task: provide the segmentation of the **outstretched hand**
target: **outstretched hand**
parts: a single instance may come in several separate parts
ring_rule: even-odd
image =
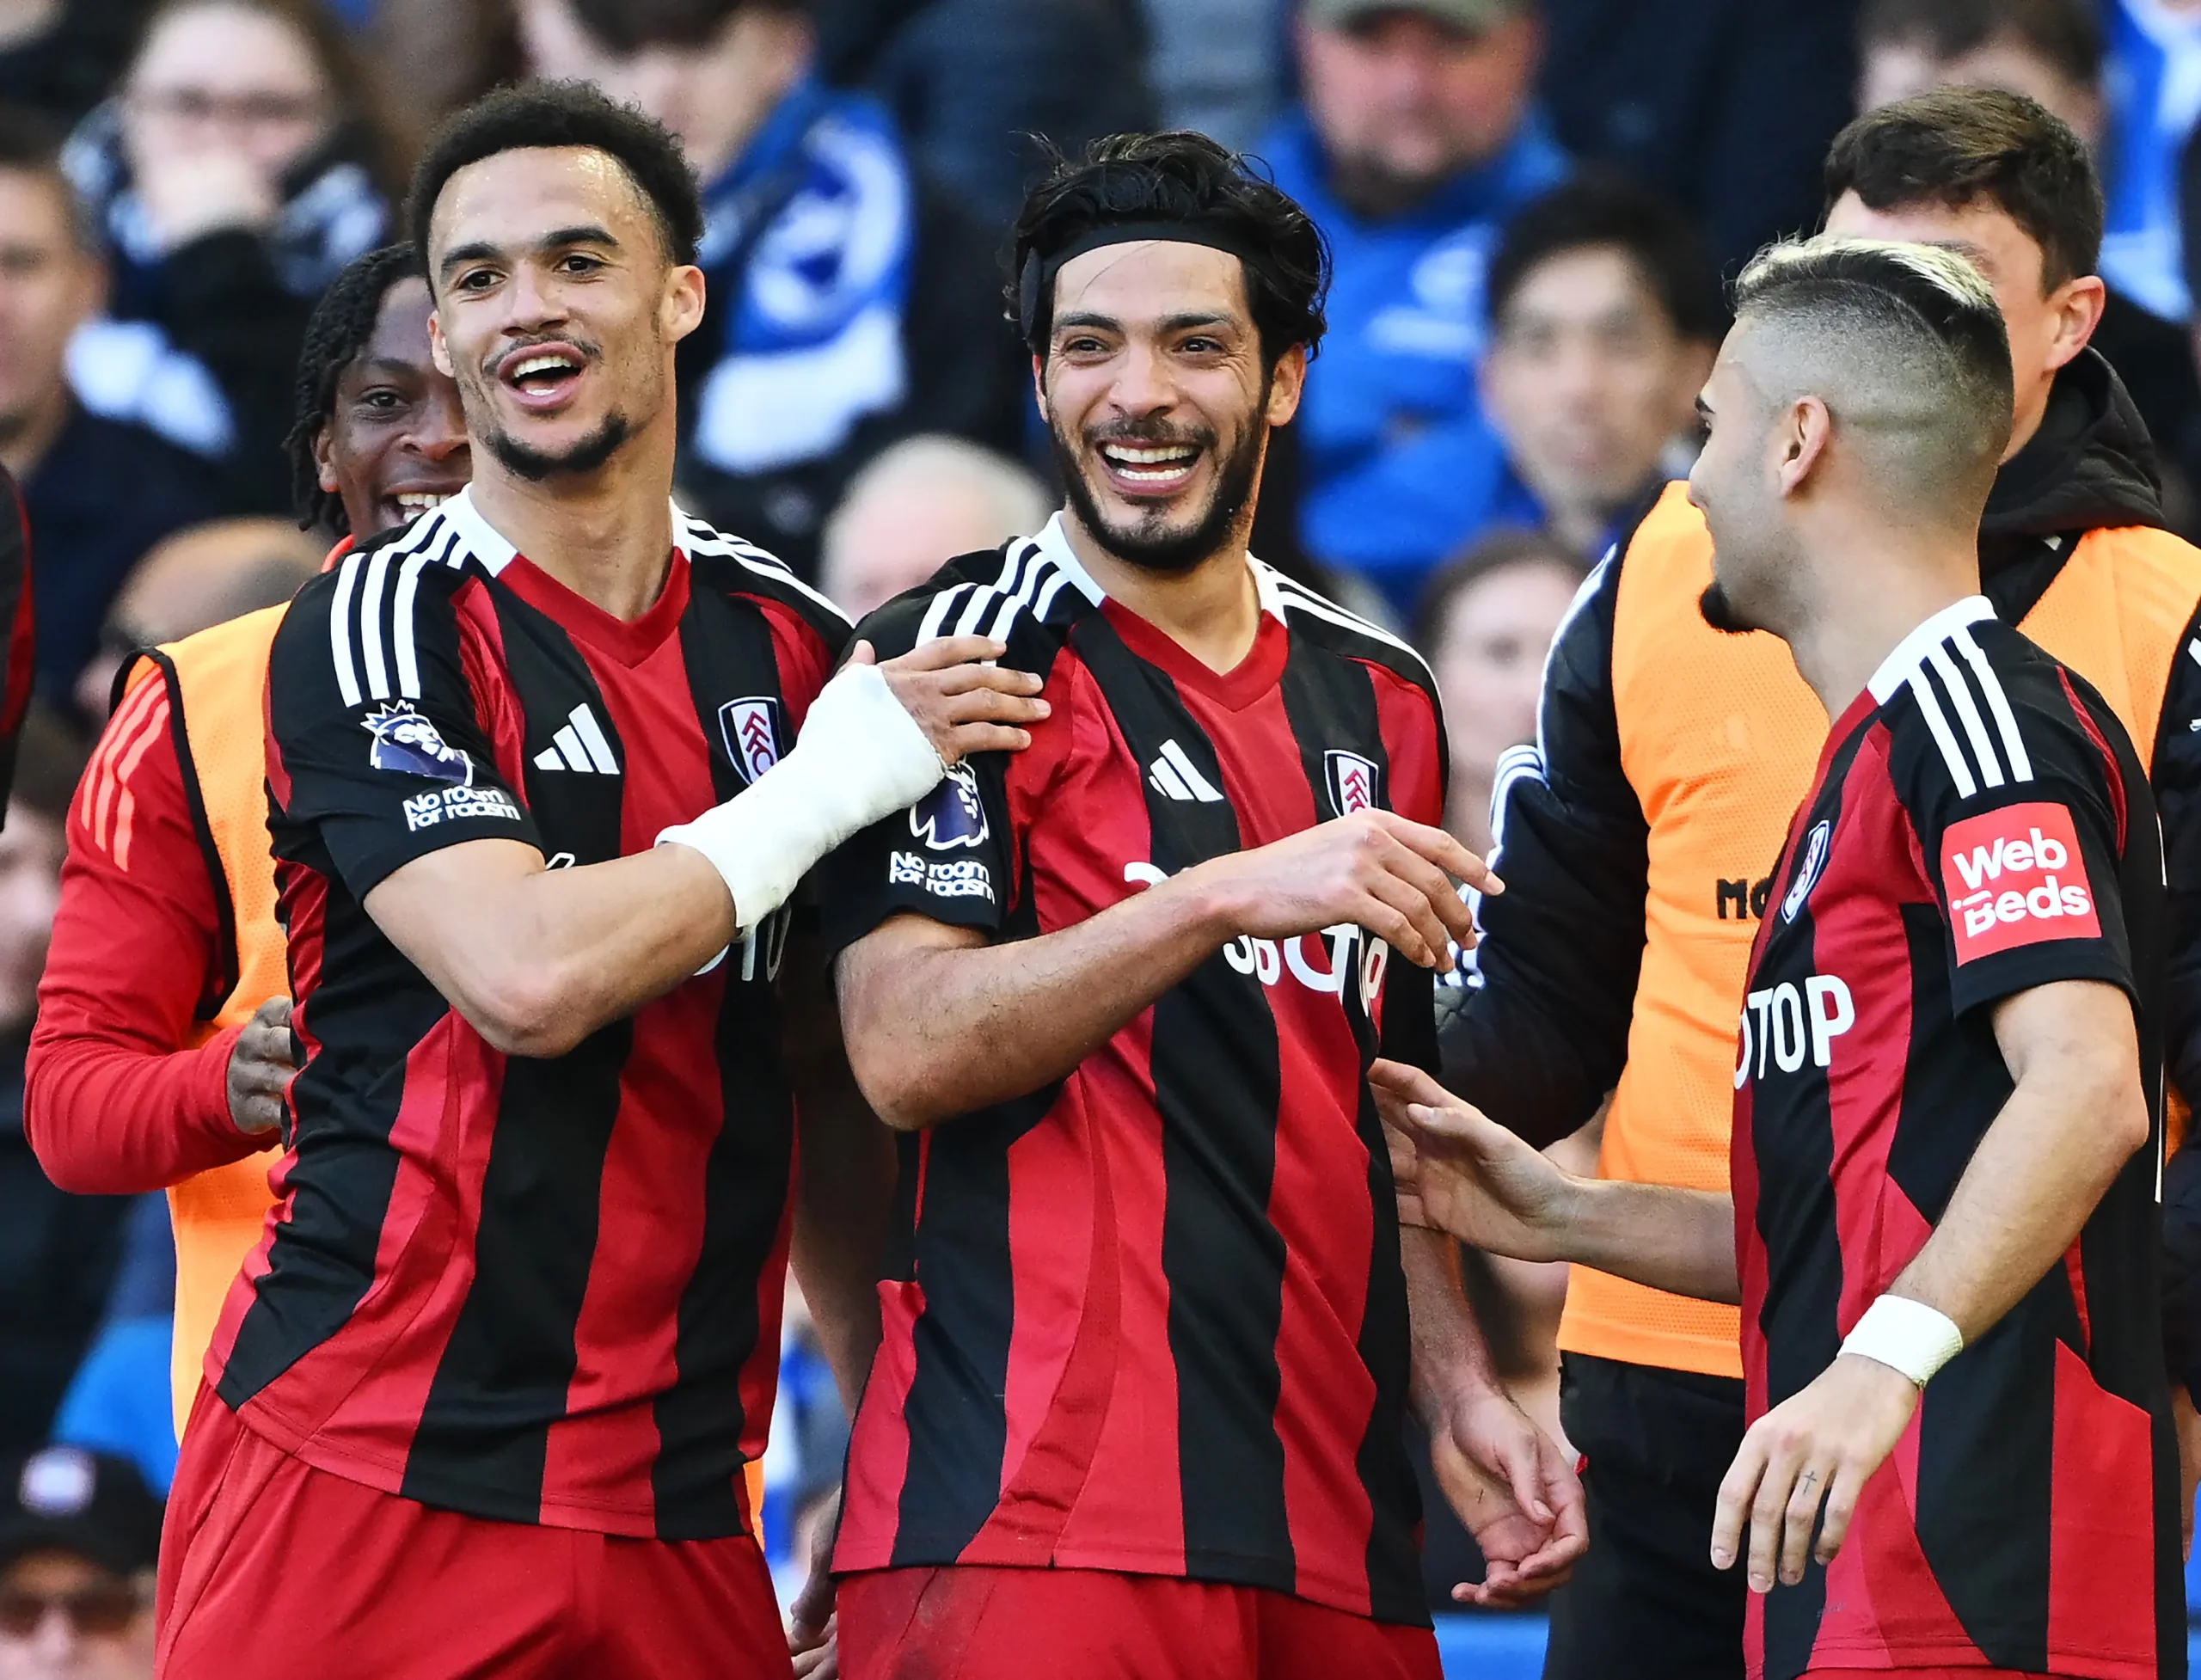
[[[1574,1180],[1526,1142],[1450,1093],[1422,1070],[1382,1059],[1370,1069],[1369,1081],[1385,1125],[1401,1223],[1438,1229],[1489,1253],[1532,1262],[1569,1259],[1562,1238]]]
[[[979,636],[953,636],[930,641],[878,666],[897,700],[923,729],[944,763],[952,766],[978,752],[1019,751],[1031,744],[1027,727],[1049,716],[1049,703],[1039,697],[1045,683],[1038,674],[994,665],[1007,650],[1002,641]],[[868,641],[857,642],[849,661],[859,665],[878,664],[876,651]]]

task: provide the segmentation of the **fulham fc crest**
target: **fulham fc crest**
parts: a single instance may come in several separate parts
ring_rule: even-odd
[[[720,708],[719,719],[724,744],[733,764],[745,781],[753,783],[780,760],[782,736],[779,701],[770,697],[751,697],[727,702]]]
[[[1327,782],[1334,814],[1340,817],[1377,806],[1377,765],[1370,759],[1352,752],[1333,750],[1326,753]]]
[[[1793,923],[1802,910],[1824,868],[1830,845],[1831,820],[1824,819],[1813,826],[1806,839],[1803,856],[1781,908],[1783,923]]]

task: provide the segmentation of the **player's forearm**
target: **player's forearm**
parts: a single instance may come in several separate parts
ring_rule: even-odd
[[[2147,1111],[2135,1062],[2087,1054],[2038,1064],[2019,1083],[1977,1147],[1928,1242],[1893,1282],[1890,1292],[1926,1303],[1950,1318],[1968,1343],[1985,1332],[2032,1289],[2076,1240],[2085,1222],[2131,1155],[2148,1137]]]
[[[898,1130],[914,1130],[1028,1094],[1065,1076],[1136,1015],[1192,972],[1232,935],[1228,917],[1196,872],[1186,872],[1058,932],[1002,944],[909,947],[889,924],[843,954],[840,973],[841,1011],[849,1058],[865,1095],[880,1118]]]
[[[1732,1303],[1739,1300],[1732,1196],[1724,1193],[1616,1180],[1579,1180],[1560,1238],[1560,1258],[1659,1290],[1695,1298]]]
[[[734,931],[734,908],[715,869],[696,851],[670,846],[581,868],[547,869],[534,849],[506,841],[471,842],[409,863],[368,893],[365,907],[485,1040],[509,1054],[553,1058],[678,985],[727,947]]]
[[[86,1034],[54,1032],[35,1034],[26,1069],[25,1131],[42,1168],[58,1188],[77,1194],[134,1195],[164,1189],[197,1174],[244,1158],[277,1142],[275,1133],[246,1134],[233,1124],[227,1102],[225,1072],[237,1033],[231,1028],[196,1047],[164,1053]]]
[[[1419,1226],[1401,1229],[1401,1256],[1407,1294],[1412,1349],[1409,1404],[1425,1424],[1434,1424],[1449,1396],[1462,1382],[1493,1380],[1487,1345],[1462,1287],[1456,1242],[1445,1234]]]

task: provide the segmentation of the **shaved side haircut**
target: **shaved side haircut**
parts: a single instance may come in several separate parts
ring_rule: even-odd
[[[1988,284],[1962,255],[1935,246],[1824,236],[1769,246],[1746,267],[1734,288],[1738,328],[1747,332],[1743,364],[1770,410],[1809,395],[1824,402],[1842,448],[1854,452],[1873,483],[1891,500],[1938,524],[1975,524],[2012,432],[2013,381],[2006,329]]]

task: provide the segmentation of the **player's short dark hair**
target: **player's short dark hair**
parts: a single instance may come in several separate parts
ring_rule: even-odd
[[[1952,60],[1998,40],[2014,41],[2055,68],[2067,80],[2089,87],[2100,80],[2106,54],[2104,33],[2091,0],[1867,0],[1861,18],[1859,40],[1867,50],[1883,46],[1918,46],[1936,61]]]
[[[1952,87],[1890,104],[1857,118],[1837,135],[1825,159],[1823,177],[1827,207],[1851,191],[1870,209],[1885,212],[1928,202],[1956,210],[1984,200],[2009,216],[2043,252],[2043,287],[2051,290],[2074,278],[2093,274],[2099,264],[2106,214],[2101,183],[2083,144],[2067,125],[2027,96],[1996,89]]]
[[[1794,338],[1818,375],[1868,391],[1875,383],[1897,388],[1883,407],[1905,430],[1887,442],[1888,460],[1878,469],[1891,494],[1907,487],[1938,499],[1953,474],[1978,478],[1983,494],[2010,437],[2013,401],[2012,361],[2002,315],[1985,280],[1963,255],[1938,247],[1823,235],[1813,240],[1778,243],[1759,253],[1738,278],[1734,304],[1738,321]]]
[[[1619,176],[1588,174],[1554,189],[1524,206],[1505,227],[1490,263],[1486,281],[1486,313],[1493,327],[1501,322],[1520,289],[1537,269],[1553,259],[1585,249],[1615,248],[1634,264],[1678,335],[1688,340],[1717,343],[1727,324],[1725,295],[1716,264],[1693,221],[1667,198]]]
[[[291,472],[292,502],[301,529],[323,528],[339,536],[349,534],[349,524],[340,496],[320,487],[316,448],[321,432],[333,417],[338,384],[343,374],[368,344],[387,294],[400,280],[424,277],[415,246],[402,241],[367,253],[348,263],[319,300],[309,321],[301,349],[294,385],[293,422],[284,445]]]
[[[1055,270],[1074,248],[1113,227],[1153,227],[1152,237],[1167,238],[1173,228],[1238,256],[1265,357],[1272,365],[1293,345],[1315,353],[1327,328],[1323,305],[1330,273],[1328,245],[1311,219],[1293,199],[1249,167],[1248,160],[1202,134],[1172,132],[1116,135],[1094,141],[1075,161],[1050,148],[1047,172],[1027,196],[1012,233],[1009,309],[1031,353],[1044,359],[1051,335]]]
[[[429,229],[437,199],[452,175],[471,164],[511,150],[536,148],[582,147],[603,151],[617,161],[652,208],[670,261],[692,263],[704,229],[698,185],[678,141],[660,124],[635,107],[613,100],[589,84],[575,81],[533,81],[494,90],[460,110],[438,130],[414,175],[407,206],[407,226],[425,264],[429,254]]]
[[[1433,658],[1443,641],[1446,620],[1458,598],[1490,576],[1519,565],[1545,566],[1562,570],[1579,582],[1589,571],[1582,559],[1550,531],[1528,528],[1502,528],[1485,533],[1450,556],[1429,577],[1416,604],[1411,621],[1409,640],[1427,656]]]
[[[73,237],[83,250],[98,252],[105,245],[91,212],[61,165],[64,135],[44,113],[20,105],[0,103],[0,169],[46,180],[61,199]]]
[[[699,48],[711,44],[729,21],[744,10],[766,10],[806,16],[812,9],[809,0],[572,0],[574,18],[594,42],[616,56],[625,57],[648,47]]]

